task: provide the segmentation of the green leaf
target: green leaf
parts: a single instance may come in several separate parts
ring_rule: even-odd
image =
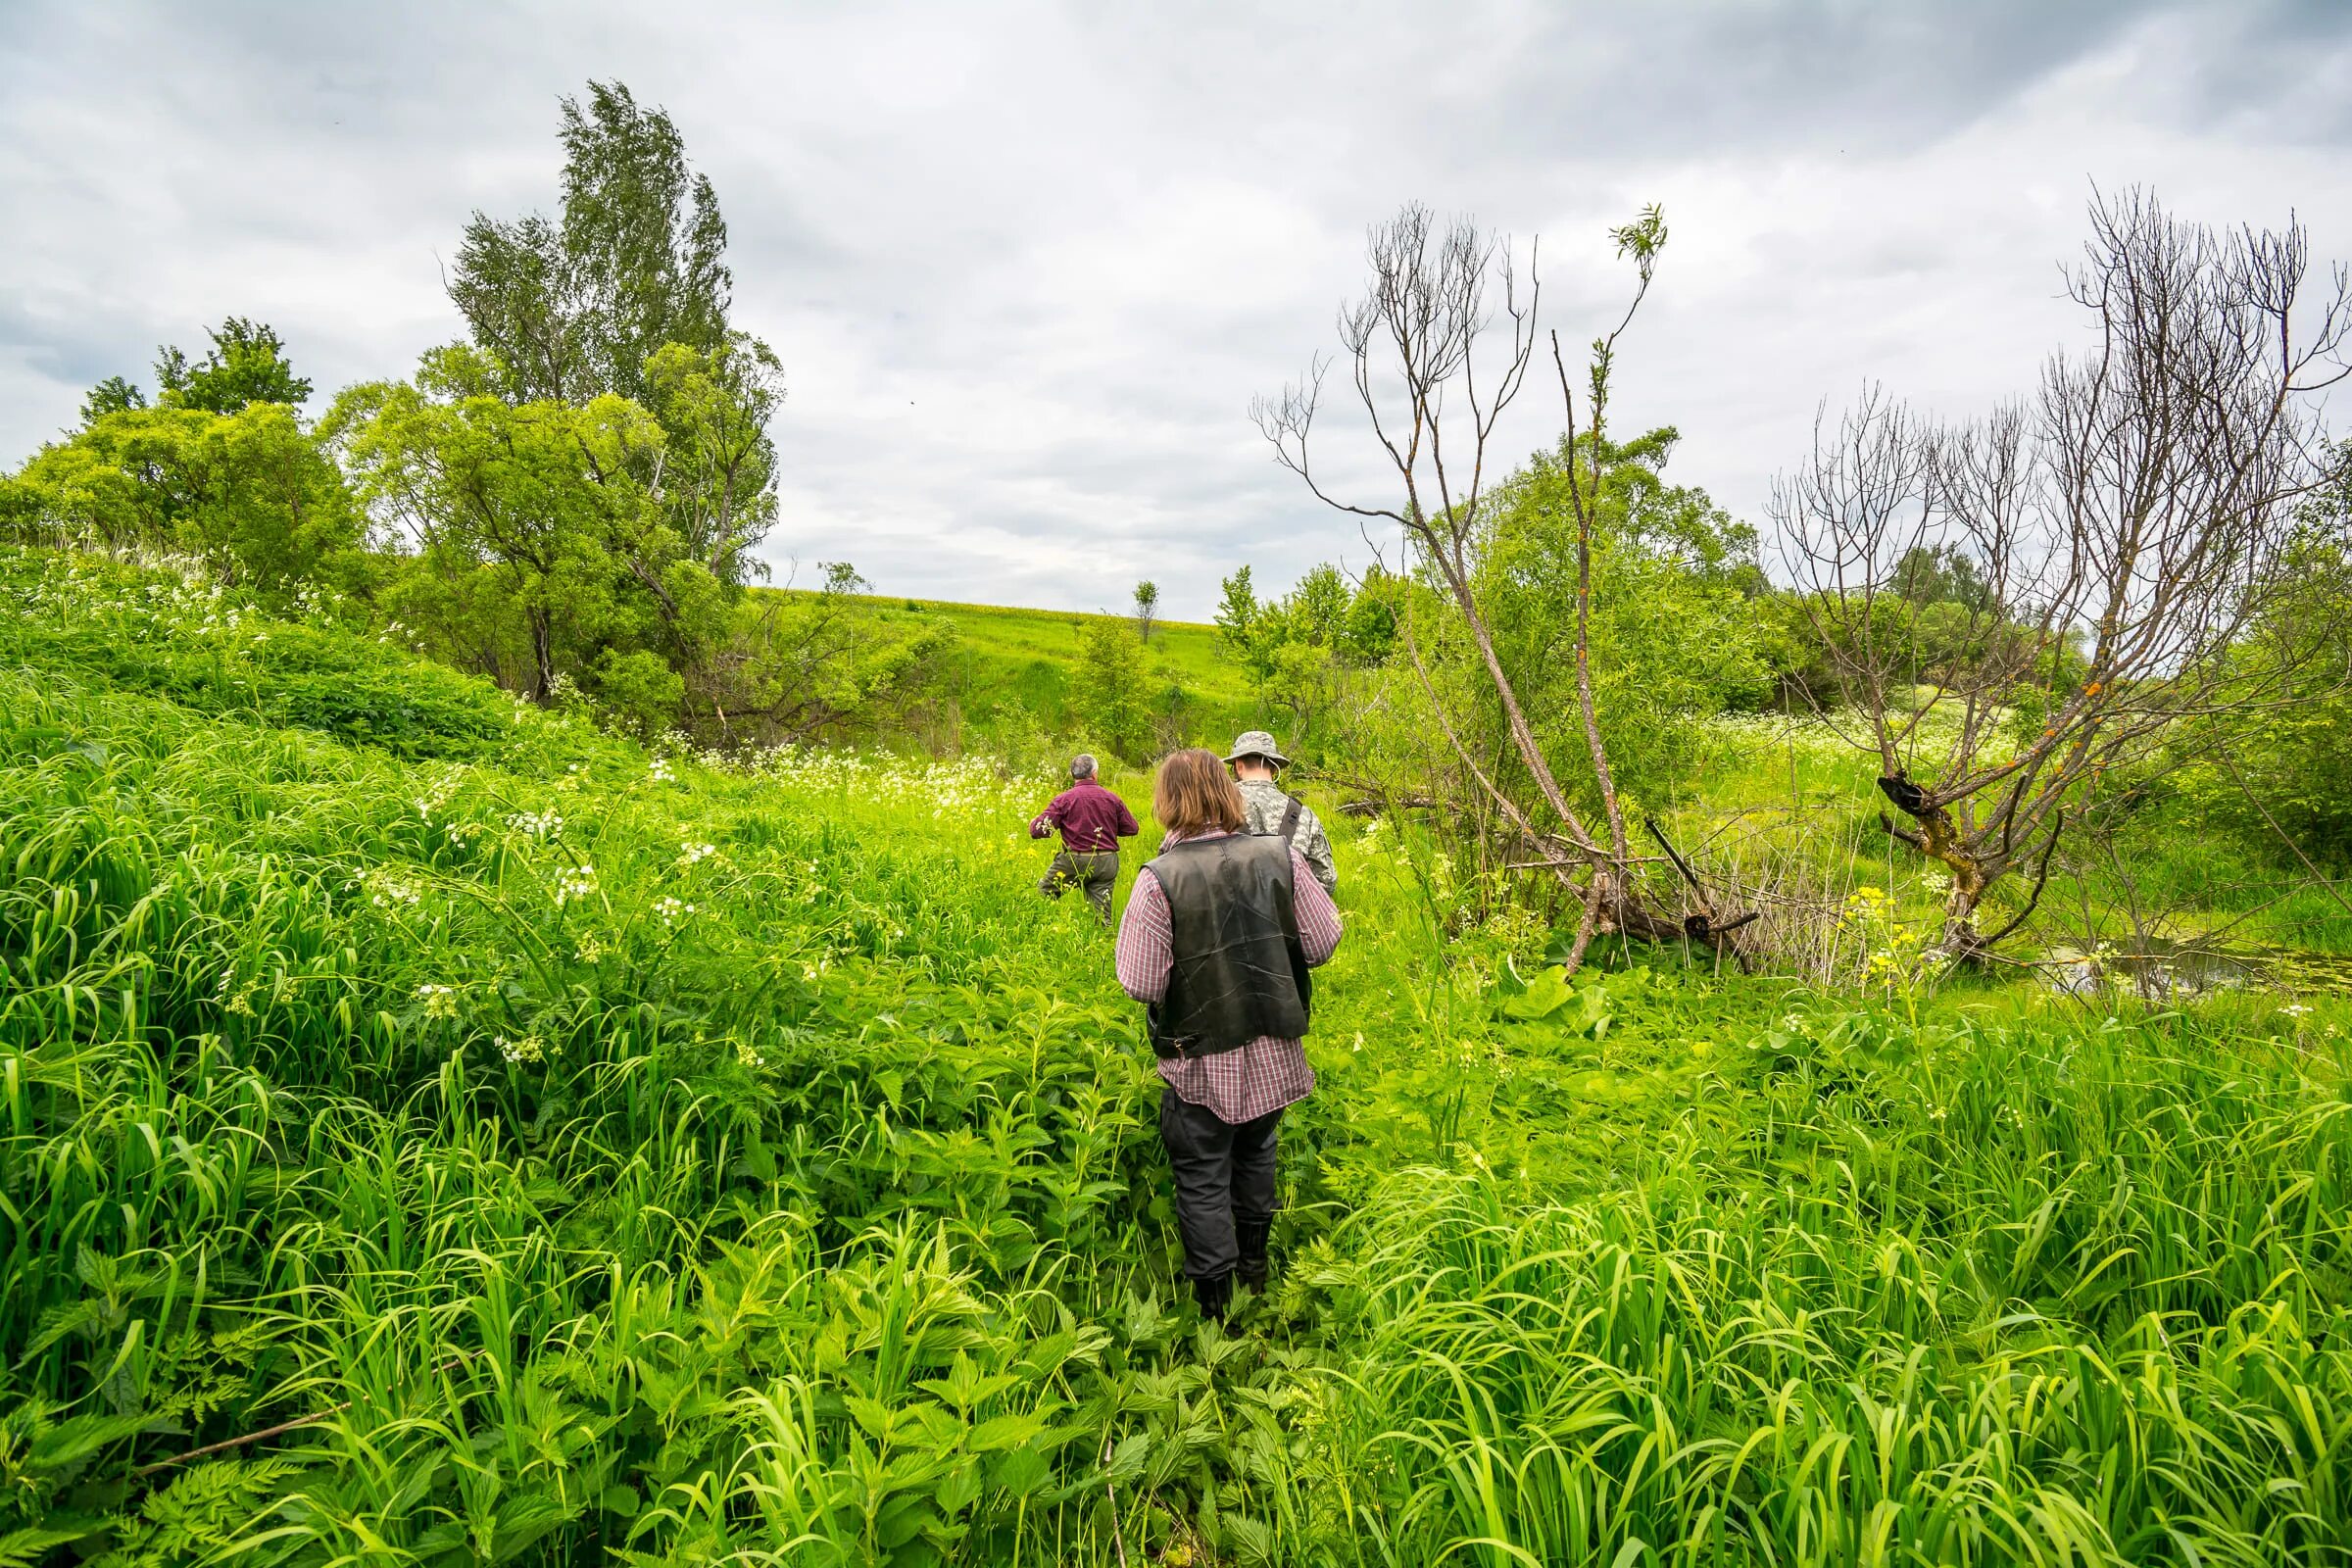
[[[895,1549],[910,1542],[937,1518],[931,1497],[917,1494],[905,1494],[894,1498],[880,1509],[875,1518],[875,1538],[885,1549]]]
[[[940,1508],[949,1516],[954,1516],[969,1506],[979,1495],[981,1489],[978,1459],[967,1459],[951,1470],[936,1486],[933,1495]]]
[[[1501,1010],[1506,1017],[1522,1021],[1543,1019],[1568,1004],[1571,995],[1562,966],[1554,965],[1542,970],[1526,984],[1523,991],[1502,1004]]]
[[[866,1396],[853,1395],[844,1396],[844,1406],[861,1428],[878,1441],[888,1441],[892,1434],[895,1418],[894,1413],[879,1401]]]
[[[1563,1021],[1574,1030],[1592,1035],[1596,1040],[1604,1035],[1612,1017],[1608,993],[1601,985],[1593,984],[1576,993],[1575,1005]]]
[[[152,1417],[140,1412],[110,1415],[84,1415],[66,1420],[40,1434],[30,1446],[25,1468],[52,1473],[75,1466],[104,1446],[131,1437],[144,1430]]]
[[[968,1441],[969,1447],[977,1453],[1018,1446],[1036,1437],[1046,1424],[1041,1418],[1032,1413],[1010,1413],[989,1419],[974,1429]]]
[[[1005,1453],[996,1464],[995,1480],[1016,1498],[1029,1496],[1042,1489],[1050,1478],[1050,1465],[1044,1453],[1034,1446],[1022,1446]]]
[[[82,1539],[92,1532],[87,1529],[60,1529],[32,1527],[0,1535],[0,1568],[31,1568],[47,1554],[50,1548]]]

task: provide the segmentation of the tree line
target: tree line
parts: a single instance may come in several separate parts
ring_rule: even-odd
[[[465,229],[447,286],[467,334],[425,354],[412,376],[346,388],[314,424],[300,411],[311,390],[270,326],[231,317],[200,358],[166,347],[154,367],[155,394],[117,374],[91,390],[77,426],[0,482],[0,530],[18,540],[177,551],[269,599],[329,592],[360,602],[416,647],[538,702],[586,701],[621,725],[647,732],[677,727],[721,744],[799,740],[882,724],[924,692],[951,635],[940,623],[888,624],[856,609],[854,568],[827,564],[814,596],[753,596],[768,571],[757,551],[777,521],[775,421],[786,389],[771,347],[734,325],[724,222],[710,179],[691,169],[675,123],[614,82],[562,102],[563,175],[557,214],[503,220],[477,213]]]
[[[1277,460],[1364,532],[1368,562],[1317,566],[1281,594],[1262,596],[1246,564],[1223,580],[1216,628],[1264,720],[1361,808],[1416,810],[1494,863],[1537,867],[1571,894],[1583,945],[1601,930],[1706,941],[1736,956],[1740,888],[1706,885],[1643,821],[1690,799],[1722,714],[1799,713],[1873,764],[1886,838],[1949,878],[1942,948],[1980,957],[2030,912],[2062,851],[2136,823],[2221,833],[2320,876],[2352,862],[2349,447],[2326,441],[2317,400],[2345,371],[2345,287],[2317,288],[2302,228],[2213,230],[2131,192],[2098,199],[2068,287],[2088,331],[2022,396],[1975,420],[1935,420],[1876,387],[1821,429],[1773,492],[1768,535],[1669,475],[1678,430],[1617,431],[1609,390],[1667,245],[1654,208],[1610,235],[1634,275],[1625,308],[1575,361],[1540,322],[1532,251],[1414,205],[1369,231],[1367,290],[1342,313],[1338,355],[1253,411]],[[76,426],[0,480],[0,537],[186,554],[267,600],[338,596],[418,650],[540,703],[582,703],[641,734],[677,728],[714,745],[899,735],[939,690],[954,635],[936,616],[873,614],[853,565],[821,563],[813,593],[766,595],[760,548],[775,526],[783,368],[770,346],[735,325],[725,220],[670,118],[611,82],[561,103],[564,169],[553,215],[470,219],[446,284],[465,335],[424,355],[411,375],[344,388],[314,422],[302,411],[313,390],[269,324],[232,316],[196,351],[160,349],[150,389],[115,374],[90,389]],[[1183,696],[1146,677],[1159,590],[1140,582],[1129,619],[1096,618],[1076,632],[1073,716],[1088,740],[1139,760],[1188,720]],[[1391,471],[1375,494],[1333,494],[1316,464],[1338,408]],[[1494,446],[1498,416],[1526,395],[1559,398],[1559,434],[1513,466]]]

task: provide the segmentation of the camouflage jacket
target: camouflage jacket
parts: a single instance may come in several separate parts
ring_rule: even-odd
[[[1259,834],[1277,834],[1292,800],[1271,780],[1248,779],[1238,784],[1245,802],[1247,831]],[[1301,803],[1298,821],[1293,843],[1326,892],[1336,892],[1337,879],[1331,844],[1314,811]]]

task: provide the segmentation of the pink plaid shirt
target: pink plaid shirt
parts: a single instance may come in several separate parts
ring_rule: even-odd
[[[1234,1051],[1207,1055],[1158,1060],[1158,1073],[1181,1099],[1238,1126],[1305,1099],[1316,1082],[1298,1040],[1259,1037]],[[1148,867],[1137,874],[1116,942],[1115,968],[1123,988],[1138,1001],[1153,1004],[1163,1000],[1173,960],[1171,918],[1166,897]],[[1341,939],[1342,927],[1336,906],[1295,846],[1292,851],[1295,906],[1304,957],[1311,966],[1327,962]]]

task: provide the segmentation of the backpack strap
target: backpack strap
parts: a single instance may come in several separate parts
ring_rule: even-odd
[[[1296,797],[1290,797],[1278,833],[1286,843],[1295,847],[1297,834],[1302,811],[1302,805]]]

